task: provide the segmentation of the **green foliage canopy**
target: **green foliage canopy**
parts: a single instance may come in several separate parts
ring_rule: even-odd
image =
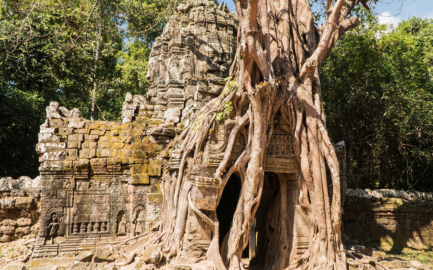
[[[370,17],[363,22],[363,26],[346,35],[336,47],[322,69],[322,86],[328,117],[327,122],[332,137],[336,141],[345,140],[347,144],[347,161],[348,177],[352,185],[364,188],[388,188],[426,190],[433,190],[429,177],[433,172],[433,56],[433,21],[424,19],[412,18],[400,24],[396,29],[390,30]]]

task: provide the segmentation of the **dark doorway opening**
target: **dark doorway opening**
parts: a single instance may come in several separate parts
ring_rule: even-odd
[[[274,228],[274,224],[269,224],[270,218],[267,216],[275,214],[278,209],[278,198],[280,190],[280,186],[278,176],[276,173],[266,172],[264,177],[263,192],[260,204],[255,216],[255,222],[254,231],[251,232],[252,236],[250,234],[250,241],[255,241],[254,245],[251,247],[256,250],[249,252],[256,255],[251,256],[251,260],[249,264],[249,268],[260,269],[265,265],[266,253],[269,241],[269,234],[273,232],[276,228]]]
[[[263,192],[260,204],[255,216],[255,223],[248,241],[254,241],[254,243],[249,243],[242,254],[242,263],[249,269],[264,269],[260,267],[265,266],[266,254],[266,249],[268,248],[269,240],[269,234],[276,230],[274,224],[268,224],[268,215],[273,215],[279,212],[278,199],[280,188],[278,176],[276,173],[271,173],[265,172]],[[236,175],[232,175],[227,184],[222,195],[220,202],[217,208],[217,215],[219,222],[220,229],[219,242],[221,247],[225,237],[229,231],[237,205],[241,189],[241,179]]]
[[[241,189],[241,179],[235,174],[230,177],[224,189],[221,199],[217,208],[217,215],[219,222],[219,233],[220,231],[219,239],[220,247],[223,242],[224,238],[229,231],[233,218],[236,208]]]

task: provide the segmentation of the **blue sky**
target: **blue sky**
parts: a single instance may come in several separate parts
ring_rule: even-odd
[[[433,19],[433,0],[379,0],[376,6],[376,11],[378,14],[380,23],[392,24],[395,26],[402,20],[407,19],[412,16]],[[232,0],[226,0],[227,4],[232,11],[236,11]],[[223,0],[218,0],[221,2]]]

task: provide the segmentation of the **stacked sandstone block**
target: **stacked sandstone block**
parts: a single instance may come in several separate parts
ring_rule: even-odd
[[[38,231],[38,224],[40,213],[40,179],[38,178],[33,180],[28,177],[21,177],[17,180],[8,177],[0,179],[0,242],[8,242],[26,236],[31,237],[35,237]]]

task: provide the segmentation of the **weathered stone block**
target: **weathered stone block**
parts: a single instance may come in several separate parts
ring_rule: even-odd
[[[111,248],[105,247],[100,247],[95,250],[95,252],[94,256],[96,260],[109,261],[111,261],[115,259],[114,254],[110,249]]]
[[[57,128],[64,127],[64,121],[61,119],[50,119],[49,122],[49,127],[52,128]]]
[[[90,130],[90,135],[100,135],[100,130],[98,129],[94,130]]]
[[[149,162],[149,175],[154,176],[161,176],[161,162],[157,160],[153,160]]]
[[[142,131],[146,129],[147,124],[145,122],[143,123],[133,123],[135,124],[134,127],[134,128],[138,130],[142,130]]]
[[[129,129],[124,129],[120,132],[119,136],[122,137],[127,137],[131,136],[131,130]]]
[[[132,155],[131,158],[136,159],[147,159],[148,155],[146,151],[132,151]]]
[[[69,142],[68,141],[67,146],[69,149],[73,149],[78,148],[78,142]]]
[[[15,227],[13,226],[4,226],[0,227],[0,233],[8,235],[11,235],[15,233]]]
[[[157,136],[167,136],[171,137],[175,136],[175,130],[172,128],[154,127],[149,132],[150,135]]]
[[[89,150],[88,148],[84,148],[80,150],[79,155],[80,159],[88,159],[89,157]]]
[[[69,128],[61,127],[63,128],[59,128],[58,134],[61,135],[68,135],[72,134],[73,130],[73,128]]]
[[[32,222],[33,221],[29,218],[21,218],[16,221],[17,226],[22,227],[26,226],[30,226]]]
[[[124,143],[120,142],[115,142],[111,144],[111,148],[116,149],[120,149],[124,147]]]
[[[133,175],[141,174],[145,174],[148,173],[148,164],[142,164],[138,165],[133,165],[132,167],[132,171],[131,171]]]
[[[34,198],[30,197],[17,197],[17,198],[15,202],[15,208],[20,209],[29,209],[31,208],[34,201]]]
[[[99,148],[103,149],[104,148],[109,148],[110,146],[110,142],[106,141],[102,142],[99,142]]]
[[[132,123],[124,123],[126,124],[122,124],[121,127],[122,130],[131,129],[132,127]]]
[[[142,136],[144,135],[144,131],[139,129],[133,129],[132,132],[132,136]]]
[[[65,160],[66,156],[66,153],[63,151],[55,151],[53,152],[47,152],[40,156],[39,159],[40,162],[47,161],[52,161]]]
[[[15,227],[17,225],[17,221],[10,219],[5,219],[4,221],[3,219],[2,225],[5,226],[11,226]]]
[[[44,161],[39,168],[40,171],[62,171],[63,169],[63,163],[60,161]]]
[[[162,255],[159,245],[149,245],[147,246],[146,246],[144,251],[143,254],[143,259],[145,263],[153,264],[157,264],[161,261]]]
[[[122,165],[129,165],[130,163],[130,159],[127,157],[123,157],[122,160]]]
[[[163,197],[162,193],[149,193],[148,192],[147,197],[148,202],[155,203],[162,203],[163,199]]]
[[[133,180],[132,184],[136,185],[137,184],[150,184],[149,178],[149,174],[141,174],[137,175],[134,175],[132,176]]]
[[[93,149],[95,149],[97,146],[97,142],[89,142],[88,144],[88,148]]]
[[[78,157],[78,149],[67,149],[66,152],[66,160],[76,160]]]
[[[92,158],[96,157],[96,149],[89,149],[89,154],[88,158]]]
[[[99,127],[99,123],[91,123],[93,122],[89,123],[89,129],[98,129]]]
[[[89,134],[89,131],[91,130],[87,129],[78,129],[77,132],[79,134]]]
[[[112,130],[111,135],[112,136],[119,136],[119,135],[121,131],[121,129],[120,128],[116,128]]]
[[[29,226],[25,226],[23,227],[19,227],[15,230],[15,234],[22,235],[27,235],[31,233],[31,227]]]
[[[123,142],[123,140],[120,140],[119,137],[114,136],[110,136],[109,138],[110,142],[113,142],[111,143],[116,142]]]
[[[132,150],[130,149],[122,149],[122,155],[125,157],[131,157],[132,155]]]
[[[89,135],[89,140],[92,141],[97,141],[99,139],[99,135]]]
[[[71,134],[73,135],[68,135],[68,142],[78,142],[79,140],[79,134]]]
[[[25,263],[19,262],[15,262],[17,263],[10,263],[6,266],[6,270],[25,270],[26,268],[26,267]]]
[[[102,122],[100,125],[99,129],[102,130],[111,130],[111,128],[110,124]]]
[[[150,119],[147,123],[148,126],[151,127],[157,126],[163,123],[163,120],[159,119]]]
[[[374,250],[373,251],[372,256],[373,258],[378,260],[382,260],[386,257],[386,253],[382,251]]]
[[[107,159],[105,158],[94,158],[96,159],[91,159],[90,162],[92,170],[99,170],[103,168],[105,169],[107,165]]]
[[[97,151],[97,157],[110,157],[110,149],[108,148],[103,148],[105,149],[98,148]]]
[[[77,161],[73,161],[73,166],[75,171],[80,172],[87,172],[89,169],[89,160],[85,159],[81,159]]]
[[[1,236],[0,239],[0,243],[9,242],[11,241],[11,236],[6,234],[5,234]]]
[[[71,165],[73,165],[72,161],[63,161],[62,166],[63,170],[66,171],[71,171],[73,170],[73,166]]]

